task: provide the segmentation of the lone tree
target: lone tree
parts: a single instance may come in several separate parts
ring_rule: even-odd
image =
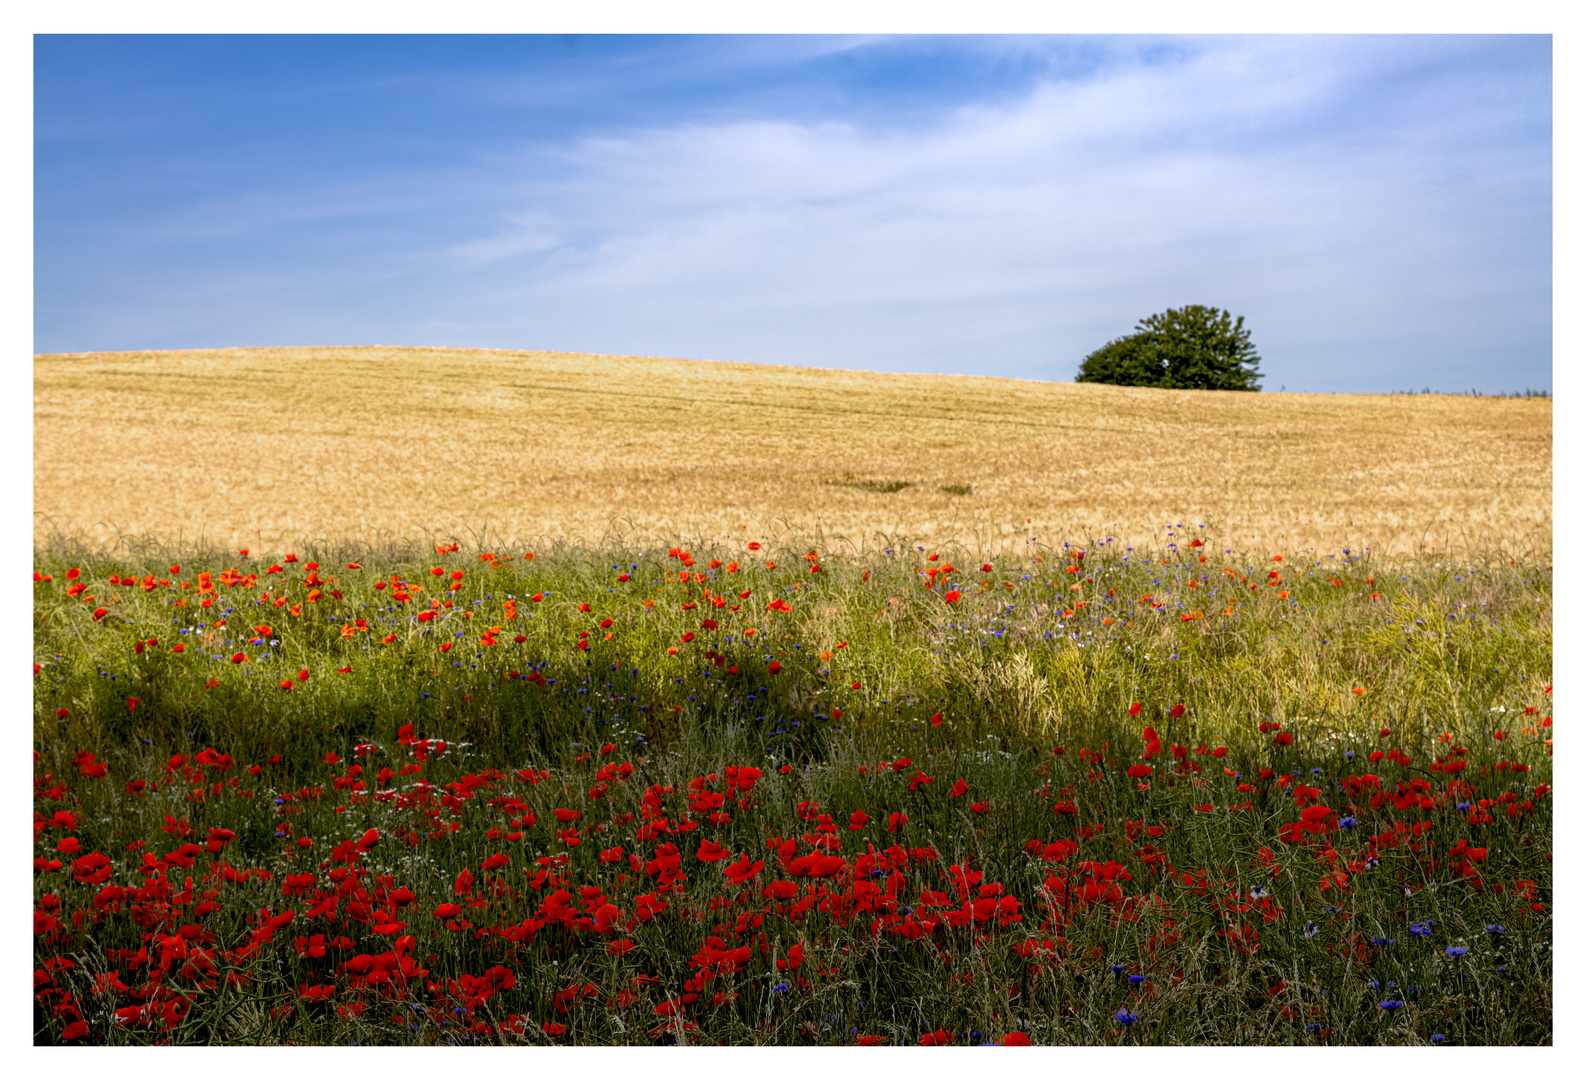
[[[1135,333],[1108,343],[1085,358],[1075,381],[1160,388],[1259,391],[1258,356],[1240,317],[1235,319],[1226,311],[1197,304],[1150,316],[1139,323]]]

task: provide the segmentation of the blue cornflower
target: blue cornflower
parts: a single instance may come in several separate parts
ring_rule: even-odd
[[[1470,809],[1472,804],[1466,802],[1456,803],[1456,809],[1462,812],[1468,811]]]
[[[1457,958],[1465,955],[1468,951],[1465,946],[1450,946],[1445,949],[1446,955]]]
[[[1430,1038],[1430,1042],[1433,1044],[1442,1044],[1447,1042],[1446,1035],[1439,1033],[1434,1033]]]
[[[1319,928],[1312,922],[1308,921],[1302,929],[1304,936],[1308,939],[1312,938],[1319,932]]]
[[[1314,768],[1310,771],[1312,775],[1322,775],[1323,771],[1321,768]]]
[[[1484,928],[1486,932],[1494,936],[1502,934],[1506,931],[1505,927],[1501,925],[1488,924]]]
[[[1352,816],[1344,816],[1338,823],[1339,827],[1343,829],[1350,829],[1356,826],[1358,822],[1356,818]]]
[[[1253,899],[1261,899],[1268,895],[1267,891],[1262,885],[1256,885],[1250,889],[1250,894]]]
[[[789,990],[790,986],[789,982],[783,981],[773,986],[772,991],[774,993],[781,993]]]
[[[1124,973],[1125,969],[1124,965],[1114,965],[1110,968],[1115,975],[1121,975]]]
[[[1145,976],[1136,974],[1138,975],[1132,975],[1128,977],[1128,982],[1132,985],[1139,985],[1145,981]]]
[[[1138,1021],[1138,1015],[1126,1009],[1120,1009],[1114,1016],[1115,1021],[1121,1025],[1126,1026],[1130,1025]]]
[[[1390,999],[1379,1002],[1379,1007],[1391,1013],[1402,1007],[1404,1003],[1402,1000],[1394,999]]]
[[[1413,922],[1410,930],[1411,936],[1422,937],[1431,937],[1431,920],[1418,921]]]

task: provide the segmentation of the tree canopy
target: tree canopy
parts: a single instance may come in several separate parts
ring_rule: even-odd
[[[1224,310],[1198,305],[1191,305],[1153,315],[1140,321],[1134,333],[1108,343],[1084,359],[1075,381],[1160,388],[1259,391],[1259,359],[1241,315],[1236,319]]]

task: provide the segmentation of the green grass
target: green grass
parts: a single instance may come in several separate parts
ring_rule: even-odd
[[[1551,1041],[1551,567],[1546,558],[1381,562],[1356,553],[1285,558],[1230,553],[1171,535],[1158,552],[1032,547],[1022,559],[997,558],[989,571],[958,550],[922,551],[902,540],[850,555],[800,545],[765,550],[298,550],[298,562],[211,551],[125,550],[105,556],[56,544],[35,553],[35,808],[76,810],[81,851],[105,851],[130,887],[146,881],[142,855],[177,850],[183,822],[200,843],[212,828],[231,830],[222,859],[270,876],[216,883],[215,911],[195,917],[202,875],[160,862],[159,879],[199,878],[188,905],[158,895],[92,905],[68,858],[36,876],[35,911],[60,912],[61,925],[36,936],[36,959],[51,976],[34,1022],[42,1040],[63,1038],[62,993],[71,993],[94,1041],[653,1043],[667,1028],[653,1008],[697,977],[702,946],[743,942],[755,953],[741,972],[719,971],[670,1036],[729,1043],[852,1043],[860,1034],[917,1043],[923,1031],[949,1030],[957,1043],[1023,1031],[1037,1044],[1466,1043]],[[821,836],[817,814],[829,815],[848,867],[867,850],[914,850],[899,869],[900,898],[920,916],[926,889],[962,904],[948,867],[959,865],[1018,900],[1018,918],[936,928],[915,940],[854,913],[838,879],[797,916],[793,904],[727,886],[718,865],[699,859],[699,840],[765,862],[756,885],[790,876],[769,840]],[[340,890],[330,855],[376,827],[382,841],[354,862],[353,882],[374,897],[402,886],[414,892],[400,916],[428,973],[400,993],[363,985],[335,965],[391,949],[397,932],[380,933],[343,909],[310,925],[304,915],[260,951],[246,950],[263,907],[303,911],[312,899],[282,897],[288,875],[308,873],[325,896]],[[677,842],[684,876],[668,909],[621,932],[635,944],[624,956],[609,955],[609,936],[551,924],[523,943],[475,931],[541,918],[554,884],[532,880],[536,859],[565,854],[573,900],[592,883],[630,919],[658,879],[627,860]],[[115,1024],[91,980],[187,925],[217,971],[163,977],[194,1003],[171,1025]],[[1126,873],[1116,899],[1043,901],[1043,887],[1079,887],[1112,861]],[[466,977],[507,965],[516,984],[475,1005],[473,1016],[449,1012]],[[435,909],[455,901],[454,879],[470,867],[491,901],[453,930]],[[728,767],[756,766],[764,773],[736,801],[728,790],[717,824],[691,800],[721,792]],[[1334,823],[1315,835],[1288,834],[1314,784]],[[340,952],[300,957],[290,942],[309,933],[349,942]],[[635,840],[647,814],[694,823],[678,835]],[[594,1001],[559,1012],[553,996],[568,985],[595,983]],[[558,836],[553,810],[582,812],[577,844]],[[231,767],[170,761],[212,746]],[[49,859],[63,833],[44,827],[35,855]],[[445,752],[414,755],[412,739],[445,739]],[[298,1001],[310,985],[335,986],[329,1002]],[[805,961],[785,971],[774,963],[804,941]],[[1460,842],[1488,851],[1484,863],[1461,863]],[[1044,845],[1072,840],[1063,862],[1043,857]],[[1149,724],[1161,738],[1159,754],[1142,760]],[[511,858],[499,875],[480,869],[494,853]],[[393,602],[393,580],[423,586]],[[921,573],[952,564],[944,587]]]

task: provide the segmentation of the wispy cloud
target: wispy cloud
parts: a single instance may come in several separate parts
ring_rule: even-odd
[[[1415,351],[1421,379],[1480,337],[1494,352],[1547,343],[1548,154],[1544,143],[1515,150],[1511,104],[1461,93],[1458,67],[1394,101],[1366,96],[1405,59],[1379,43],[1273,40],[1218,42],[1182,62],[1123,65],[1087,82],[1045,82],[1015,101],[956,109],[929,126],[902,128],[763,120],[634,130],[492,160],[471,177],[481,204],[520,208],[497,229],[449,249],[470,270],[493,257],[492,283],[469,310],[506,333],[533,325],[569,343],[594,331],[602,349],[903,370],[1009,370],[1032,376],[1068,378],[1084,353],[1165,305],[1208,302],[1246,314],[1269,358],[1268,371],[1296,386],[1325,381],[1284,363],[1285,351],[1337,352],[1335,374],[1385,349]]]
[[[1084,65],[1054,61],[1010,92],[970,94],[951,106],[888,110],[882,88],[865,107],[701,109],[676,119],[650,112],[553,136],[469,137],[433,162],[275,193],[229,196],[148,225],[150,235],[184,229],[253,231],[243,250],[296,237],[296,268],[324,289],[293,326],[339,327],[342,339],[557,348],[890,370],[953,371],[1068,379],[1086,353],[1163,307],[1206,302],[1247,316],[1272,389],[1500,388],[1494,378],[1550,386],[1550,74],[1534,42],[1515,57],[1489,39],[1238,38],[1091,43]],[[862,66],[870,53],[853,43],[804,41],[797,48]],[[297,286],[260,305],[260,327],[291,319]],[[365,264],[385,283],[376,298],[344,280]],[[1039,52],[1044,44],[979,38],[963,47]],[[500,100],[511,79],[458,89]],[[306,265],[335,236],[333,269]],[[636,84],[656,85],[654,64]]]

